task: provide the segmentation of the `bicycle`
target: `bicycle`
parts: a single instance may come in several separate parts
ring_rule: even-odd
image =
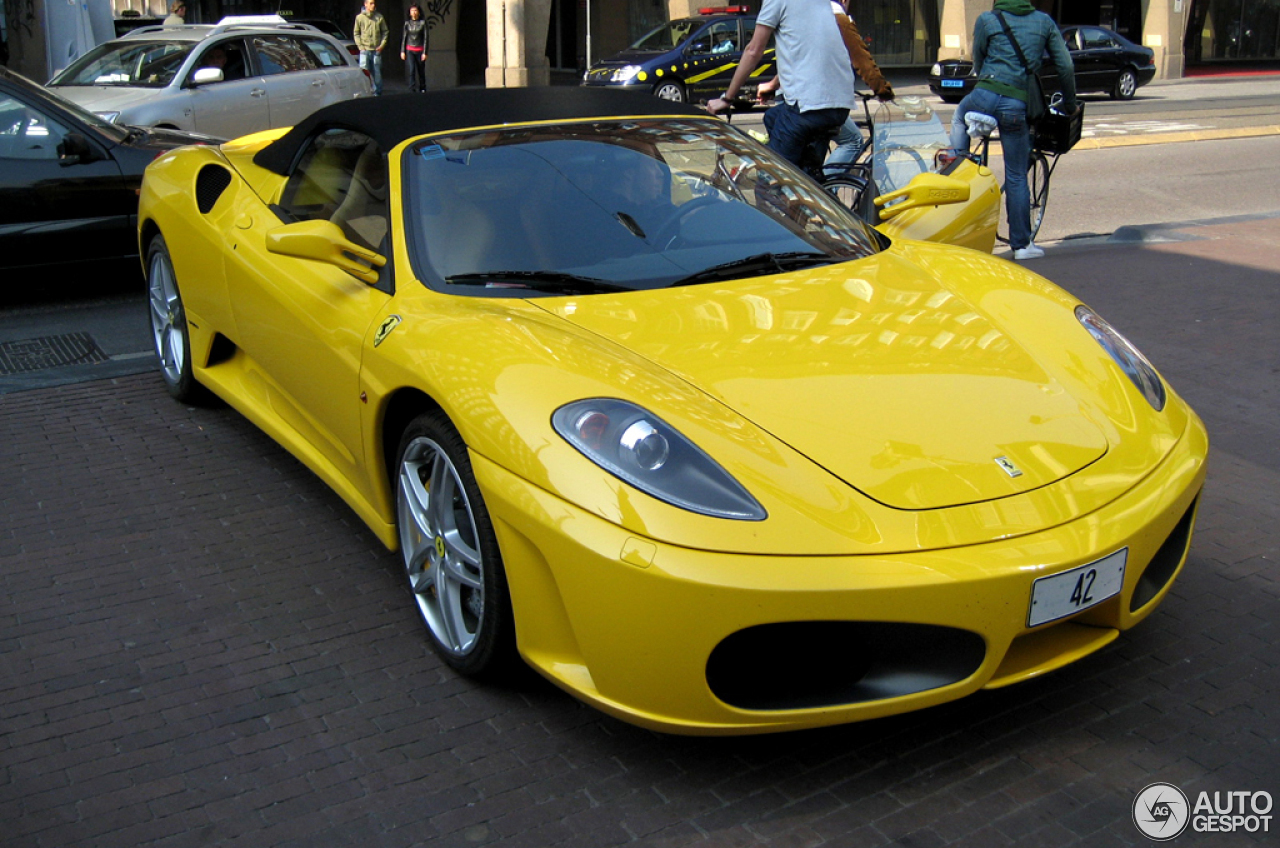
[[[1070,150],[1079,138],[1079,132],[1083,117],[1083,103],[1074,116],[1063,116],[1070,122],[1067,138],[1056,134],[1057,126],[1050,131],[1045,123],[1031,129],[1032,146],[1029,158],[1027,179],[1030,196],[1030,229],[1032,241],[1037,235],[1042,225],[1048,201],[1051,176],[1056,166],[1058,156]],[[995,129],[994,123],[975,137],[981,139],[979,153],[967,153],[959,155],[986,167],[988,163],[990,138]],[[1057,109],[1061,104],[1063,95],[1059,92],[1054,95],[1051,101],[1051,109]],[[1008,236],[996,234],[1000,242],[1009,243]]]
[[[803,151],[800,163],[801,168],[846,207],[866,220],[872,220],[875,213],[874,198],[877,194],[871,159],[873,145],[871,139],[864,138],[864,145],[854,161],[843,163],[827,163],[832,146],[840,132],[840,128],[834,128],[809,143]],[[855,92],[861,100],[868,130],[873,136],[874,122],[868,104],[877,97],[872,92]]]
[[[874,198],[877,193],[872,173],[871,153],[873,148],[870,140],[864,139],[864,146],[856,159],[852,162],[827,164],[826,160],[833,144],[840,132],[840,128],[833,128],[806,145],[799,164],[802,170],[846,207],[867,220],[873,220],[875,213]],[[874,126],[868,102],[877,98],[870,92],[855,92],[861,99],[868,129]],[[735,103],[729,112],[723,113],[729,122],[738,107]]]

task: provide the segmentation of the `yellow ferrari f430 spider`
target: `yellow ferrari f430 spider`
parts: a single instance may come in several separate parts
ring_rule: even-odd
[[[1079,299],[1012,263],[977,251],[884,234],[854,216],[803,174],[724,122],[682,105],[610,90],[550,88],[432,93],[357,100],[324,108],[294,128],[165,153],[147,169],[138,216],[157,354],[168,391],[184,401],[211,392],[262,428],[331,486],[403,562],[410,596],[442,660],[463,674],[494,674],[520,659],[576,697],[629,722],[673,733],[754,733],[841,723],[913,710],[1037,676],[1088,655],[1146,617],[1161,601],[1187,558],[1208,451],[1204,426],[1133,345]]]

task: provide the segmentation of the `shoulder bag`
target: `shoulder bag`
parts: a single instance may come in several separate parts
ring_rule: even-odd
[[[1048,112],[1048,108],[1038,75],[1032,71],[1002,12],[995,12],[1000,22],[1005,34],[1011,42],[1014,50],[1025,71],[1025,80],[1023,88],[1026,93],[1026,112],[1028,124],[1033,125],[1040,121]]]

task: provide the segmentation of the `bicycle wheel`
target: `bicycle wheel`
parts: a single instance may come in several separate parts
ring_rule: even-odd
[[[1046,155],[1042,151],[1032,150],[1030,159],[1027,179],[1030,196],[1030,225],[1032,241],[1037,236],[1043,220],[1048,201],[1050,169]]]
[[[824,179],[822,183],[823,187],[847,208],[865,218],[865,201],[869,199],[870,195],[867,191],[868,181],[860,177],[849,175],[841,175]]]
[[[1030,233],[1033,242],[1041,227],[1048,200],[1050,172],[1050,164],[1044,152],[1033,149],[1030,153],[1027,178],[1030,203]],[[997,235],[998,241],[1009,244],[1007,214],[1001,216],[1000,223],[1001,228]]]

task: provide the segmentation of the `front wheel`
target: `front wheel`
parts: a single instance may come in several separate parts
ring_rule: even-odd
[[[1040,151],[1032,151],[1031,153],[1027,179],[1030,197],[1030,226],[1032,241],[1036,237],[1041,227],[1047,206],[1049,187],[1049,165],[1046,155]]]
[[[665,81],[657,83],[653,90],[653,94],[660,99],[684,103],[686,100],[686,93],[683,85],[676,81]]]
[[[875,210],[872,201],[874,192],[868,190],[869,185],[875,185],[863,177],[848,175],[841,175],[827,178],[822,183],[823,187],[831,194],[844,206],[867,221],[872,222],[870,210]]]
[[[1136,75],[1132,68],[1123,68],[1118,76],[1111,95],[1113,99],[1124,100],[1132,99],[1135,96],[1138,85]]]
[[[445,663],[461,673],[474,676],[505,672],[515,657],[514,624],[502,560],[489,515],[473,473],[465,443],[443,413],[429,413],[414,420],[402,435],[397,462],[397,528],[404,567],[412,595],[435,650]]]

